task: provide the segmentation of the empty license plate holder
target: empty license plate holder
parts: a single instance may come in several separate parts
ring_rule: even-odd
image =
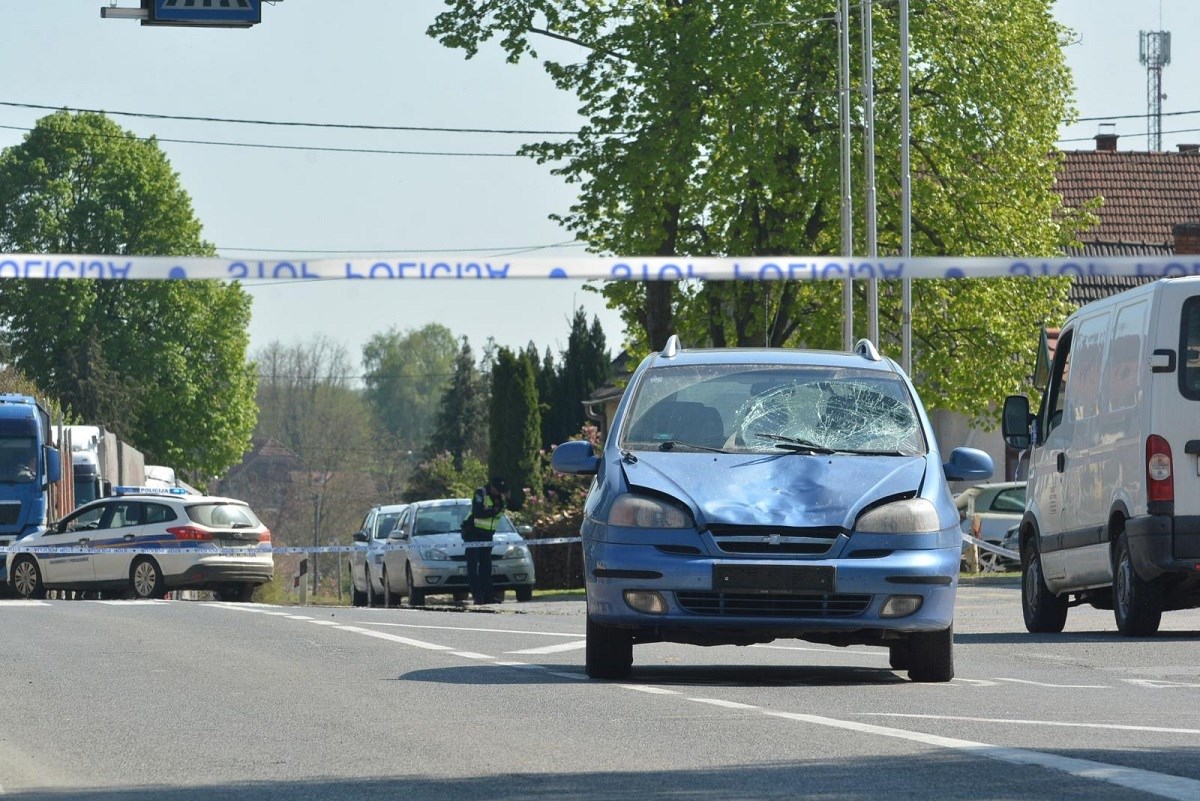
[[[812,592],[835,593],[836,575],[835,567],[830,566],[800,565],[758,565],[714,564],[713,569],[713,590],[720,592],[763,593],[779,593]]]

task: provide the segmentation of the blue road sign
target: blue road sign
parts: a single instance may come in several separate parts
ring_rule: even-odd
[[[185,25],[249,26],[261,22],[261,0],[153,0],[150,7],[149,24],[159,23]]]

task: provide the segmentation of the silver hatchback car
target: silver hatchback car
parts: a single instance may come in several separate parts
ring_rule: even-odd
[[[463,522],[471,512],[471,499],[461,498],[421,501],[411,504],[397,523],[389,538],[390,545],[403,545],[384,551],[382,580],[385,606],[394,606],[400,596],[407,596],[411,606],[422,606],[428,595],[451,594],[457,600],[466,600],[468,593],[465,548],[461,532]],[[534,563],[528,547],[509,519],[503,515],[494,536],[492,552],[493,588],[499,597],[508,589],[514,589],[518,601],[530,601],[536,583]]]

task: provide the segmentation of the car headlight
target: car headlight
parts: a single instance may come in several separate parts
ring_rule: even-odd
[[[434,547],[432,548],[426,548],[421,551],[422,558],[429,561],[443,561],[451,559],[450,555],[440,547]]]
[[[694,527],[690,514],[677,506],[660,499],[639,495],[625,494],[616,499],[609,512],[608,523],[614,526],[659,529],[682,529]]]
[[[861,516],[854,529],[867,533],[896,534],[915,533],[937,533],[940,529],[939,518],[935,507],[930,501],[918,498],[888,503],[872,509]]]
[[[501,558],[506,559],[525,559],[529,557],[529,552],[527,546],[514,544],[509,546],[503,553]]]

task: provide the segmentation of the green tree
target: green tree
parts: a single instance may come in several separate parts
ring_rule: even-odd
[[[503,347],[498,350],[492,377],[489,416],[489,450],[487,463],[489,474],[503,476],[509,488],[511,506],[519,512],[525,500],[523,489],[527,488],[534,496],[542,494],[540,467],[541,423],[535,376],[538,365],[525,354],[517,354]]]
[[[459,343],[450,330],[443,325],[431,323],[421,328],[401,332],[394,328],[384,333],[374,335],[363,347],[363,362],[365,370],[365,398],[377,417],[407,450],[421,451],[432,432],[435,415],[444,392],[453,378],[455,360],[459,353]]]
[[[488,406],[483,380],[475,363],[473,351],[467,338],[463,336],[460,350],[454,364],[454,372],[450,384],[442,395],[427,453],[431,457],[442,452],[450,453],[455,470],[461,472],[464,468],[464,457],[471,455],[479,458],[487,453]]]
[[[579,45],[577,61],[542,59],[553,83],[578,97],[585,124],[571,139],[531,144],[522,150],[580,188],[577,202],[557,218],[596,252],[669,256],[831,254],[840,252],[840,144],[837,31],[827,0],[646,0],[457,0],[430,25],[429,34],[473,57],[484,42],[497,37],[511,62],[540,58],[535,45],[542,39]],[[1054,254],[1079,220],[1051,189],[1057,162],[1053,157],[1059,122],[1070,114],[1071,80],[1062,55],[1063,30],[1053,20],[1050,0],[943,0],[914,3],[912,29],[913,252],[918,255]],[[622,313],[635,353],[660,348],[670,332],[680,332],[689,345],[840,345],[840,287],[832,283],[687,282],[610,283],[602,292]],[[1054,321],[1064,313],[1065,282],[1012,281],[1002,289],[917,282],[914,325],[919,375],[938,378],[926,402],[983,415],[993,400],[976,390],[978,374],[959,355],[977,344],[980,329],[947,325],[941,317],[1004,316],[1016,306],[1034,318]],[[874,4],[879,249],[884,254],[900,250],[898,47],[896,5]],[[1031,327],[1010,340],[988,333],[992,373],[1013,388],[1028,368],[1020,362],[1036,340]],[[887,288],[880,302],[884,350],[894,350],[900,334],[898,292]],[[863,187],[860,137],[855,136],[854,187]],[[863,108],[853,103],[854,130],[861,133]],[[855,230],[863,231],[860,202]],[[851,39],[860,41],[857,15]],[[979,301],[1006,303],[978,309]],[[855,252],[866,250],[860,233]]]
[[[555,445],[577,436],[585,420],[583,402],[610,377],[611,357],[606,347],[606,339],[598,318],[594,316],[589,329],[585,311],[580,307],[576,311],[573,318],[566,351],[562,353],[561,364],[556,376],[556,390],[552,404],[555,427],[545,446]]]
[[[238,285],[207,281],[113,281],[75,280],[6,280],[0,288],[0,320],[5,347],[14,365],[66,405],[82,421],[104,425],[138,446],[151,462],[173,465],[197,480],[221,473],[242,458],[255,423],[255,371],[246,361],[250,299]],[[213,247],[204,241],[189,198],[156,142],[139,140],[101,114],[60,112],[42,118],[21,144],[0,153],[0,252],[136,255],[212,255]]]

